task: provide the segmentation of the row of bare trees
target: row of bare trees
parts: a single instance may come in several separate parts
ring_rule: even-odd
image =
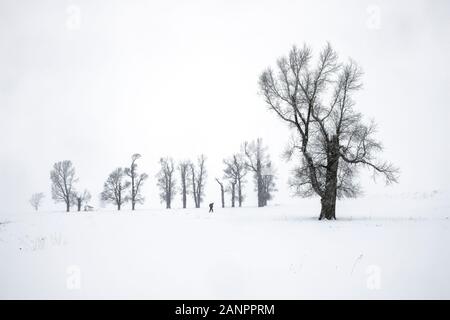
[[[275,184],[275,171],[266,148],[263,144],[262,139],[258,138],[256,141],[246,142],[242,145],[239,153],[235,153],[230,158],[222,160],[225,166],[222,179],[215,178],[220,187],[221,195],[221,201],[222,207],[225,207],[225,193],[230,193],[231,201],[231,207],[235,207],[237,201],[240,208],[245,198],[243,191],[245,183],[247,182],[245,178],[248,173],[252,173],[255,184],[255,190],[257,193],[258,207],[262,207],[266,206],[268,201],[272,199],[273,192],[276,191]]]
[[[243,191],[247,174],[252,172],[258,199],[258,206],[263,208],[272,197],[272,194],[275,190],[275,173],[266,147],[263,146],[262,139],[257,139],[256,141],[246,142],[241,146],[241,151],[224,160],[223,180],[216,179],[221,188],[222,207],[225,207],[225,193],[231,193],[231,207],[235,207],[236,200],[240,208],[245,198]],[[156,176],[161,202],[165,203],[166,208],[170,210],[174,198],[177,193],[181,194],[182,207],[186,209],[188,196],[192,196],[196,208],[200,208],[204,198],[204,193],[207,176],[206,163],[206,155],[200,155],[195,161],[183,160],[176,165],[171,157],[160,158],[160,169]],[[135,210],[137,204],[142,204],[145,199],[141,192],[143,184],[148,178],[147,173],[139,173],[137,161],[141,158],[141,154],[133,154],[129,167],[119,167],[110,173],[103,187],[100,198],[104,203],[113,203],[119,211],[125,203],[131,202],[131,209]],[[77,191],[75,186],[78,181],[73,164],[68,160],[55,163],[50,174],[52,185],[52,197],[55,202],[65,203],[67,213],[73,205],[80,212],[84,205],[85,211],[92,195],[86,190],[81,192]],[[30,201],[31,205],[37,210],[44,196],[41,192],[33,195]],[[176,184],[179,176],[179,186]]]
[[[196,208],[199,208],[203,200],[207,173],[205,164],[206,156],[202,155],[198,157],[197,162],[193,162],[188,160],[181,161],[175,169],[173,158],[168,157],[160,159],[160,170],[157,175],[157,185],[160,190],[160,195],[161,201],[165,203],[167,208],[171,208],[172,201],[177,192],[175,173],[176,168],[179,171],[181,180],[181,191],[183,208],[187,207],[187,195],[192,194]],[[136,204],[142,204],[145,199],[141,192],[142,186],[149,176],[145,173],[139,173],[138,168],[137,161],[141,158],[141,154],[134,154],[131,159],[131,163],[129,167],[123,168],[119,167],[110,173],[103,187],[100,198],[104,203],[111,203],[115,205],[120,212],[124,203],[131,202],[132,210],[135,210]],[[67,160],[55,163],[51,171],[50,176],[52,184],[52,199],[56,202],[61,202],[65,203],[67,212],[70,211],[71,206],[75,205],[79,211],[90,201],[91,197],[90,193],[86,190],[79,192],[75,190],[75,184],[79,181],[76,176],[75,169],[71,161]],[[45,196],[42,192],[31,195],[30,203],[37,211]]]
[[[160,170],[157,175],[157,184],[160,190],[160,200],[166,204],[166,208],[170,209],[173,200],[178,191],[180,191],[183,208],[186,208],[188,195],[192,195],[194,202],[196,208],[200,208],[201,203],[203,202],[205,185],[207,176],[206,163],[206,155],[200,155],[195,163],[189,160],[183,160],[178,163],[178,165],[175,165],[173,159],[169,157],[161,158],[160,161]],[[178,171],[180,179],[180,186],[177,187],[176,171]]]
[[[141,194],[141,188],[144,182],[148,177],[146,173],[139,174],[137,170],[137,161],[141,156],[135,153],[132,157],[130,166],[126,168],[117,168],[110,174],[104,184],[102,193],[100,195],[101,201],[114,203],[119,211],[124,203],[130,201],[132,206],[133,211],[137,203],[143,203],[144,198]],[[83,206],[86,206],[91,199],[91,195],[88,190],[81,191],[77,191],[75,185],[78,181],[74,166],[70,160],[64,160],[54,164],[50,174],[52,193],[52,199],[56,202],[60,202],[65,203],[67,212],[70,211],[71,206],[76,206],[77,211],[81,211]],[[37,211],[44,196],[41,192],[33,195],[29,202]]]

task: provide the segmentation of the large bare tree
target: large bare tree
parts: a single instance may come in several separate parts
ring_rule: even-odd
[[[226,159],[223,161],[225,165],[224,174],[225,179],[235,182],[237,187],[237,198],[239,207],[241,207],[244,199],[243,187],[246,182],[244,178],[247,173],[247,168],[246,163],[242,154],[234,154],[230,159]]]
[[[246,156],[245,162],[247,169],[253,172],[255,184],[255,187],[257,194],[258,207],[264,207],[269,199],[269,195],[266,193],[274,190],[274,179],[270,180],[272,181],[271,188],[265,188],[264,181],[264,176],[271,164],[270,158],[267,152],[267,147],[264,146],[261,138],[259,138],[255,141],[249,142],[245,142],[242,147],[245,158]]]
[[[360,166],[372,169],[375,175],[380,174],[384,177],[387,184],[397,181],[398,169],[388,162],[377,160],[377,153],[383,150],[381,143],[374,138],[375,126],[373,122],[365,123],[361,114],[354,109],[355,102],[353,98],[354,93],[361,88],[361,70],[355,62],[342,63],[338,61],[338,56],[328,43],[320,53],[317,59],[313,61],[311,49],[305,45],[300,49],[294,46],[287,55],[278,59],[275,70],[269,68],[262,73],[259,80],[260,91],[270,109],[294,131],[294,135],[286,153],[288,160],[295,154],[300,154],[300,164],[296,169],[291,184],[299,195],[305,196],[318,195],[321,199],[321,210],[319,219],[335,219],[336,198],[356,196],[361,189],[354,179]]]
[[[190,162],[186,160],[179,162],[178,169],[180,173],[180,192],[182,196],[182,205],[184,209],[186,208],[187,204],[187,196],[189,193],[188,187],[190,182],[189,175]]]
[[[175,173],[174,175],[175,170],[174,163],[172,158],[167,157],[165,158],[161,158],[160,161],[161,168],[157,175],[157,184],[161,191],[160,195],[161,201],[166,202],[166,208],[170,210],[172,200],[176,192],[175,183]]]
[[[149,176],[145,173],[139,174],[137,171],[137,160],[142,156],[139,154],[134,154],[131,159],[132,159],[131,164],[129,168],[125,168],[125,173],[131,180],[131,186],[129,198],[131,202],[132,210],[134,210],[137,203],[141,204],[144,202],[145,198],[141,195],[140,190],[144,182]]]
[[[75,168],[70,160],[66,160],[55,163],[51,171],[50,176],[52,184],[52,198],[57,202],[64,202],[66,205],[66,211],[69,212],[72,199],[73,191],[75,190],[74,185],[77,181],[75,174]]]
[[[33,207],[37,212],[40,206],[42,201],[45,197],[44,193],[34,193],[31,197],[29,201],[32,207]]]
[[[195,206],[196,208],[200,208],[201,203],[203,200],[204,192],[204,188],[206,181],[207,174],[205,164],[206,158],[203,154],[197,158],[197,165],[190,163],[192,190]]]
[[[117,210],[120,211],[123,204],[127,202],[130,198],[126,196],[126,190],[130,187],[131,183],[125,180],[125,174],[123,168],[117,168],[109,175],[104,185],[104,189],[100,196],[102,201],[114,203],[117,207]]]

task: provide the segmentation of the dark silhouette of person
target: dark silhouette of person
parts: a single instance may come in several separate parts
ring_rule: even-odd
[[[214,211],[213,209],[214,203],[210,203],[209,206],[209,213],[215,212]]]

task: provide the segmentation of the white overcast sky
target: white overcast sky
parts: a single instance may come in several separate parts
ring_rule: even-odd
[[[357,96],[357,108],[379,123],[379,136],[386,149],[384,156],[401,168],[400,184],[386,188],[362,177],[366,194],[448,191],[450,175],[448,131],[450,115],[449,59],[450,53],[450,2],[446,0],[370,1],[231,0],[213,1],[32,1],[0,0],[0,211],[29,210],[28,199],[33,192],[46,192],[46,210],[63,209],[64,205],[54,205],[50,193],[49,172],[54,161],[71,159],[77,169],[79,189],[88,188],[94,196],[94,206],[107,176],[116,166],[126,166],[132,153],[141,152],[140,169],[151,175],[144,190],[147,200],[145,207],[160,207],[154,178],[160,157],[169,155],[177,159],[194,157],[201,153],[207,154],[209,176],[205,201],[219,202],[219,192],[213,178],[221,176],[222,159],[238,150],[242,141],[262,137],[267,144],[280,175],[275,203],[290,201],[287,186],[288,171],[292,164],[287,164],[279,157],[289,137],[284,125],[268,111],[257,91],[258,76],[265,67],[271,65],[293,45],[310,44],[316,52],[329,40],[344,60],[350,57],[357,61],[365,71],[364,88]],[[254,205],[252,183],[247,185],[248,205]]]

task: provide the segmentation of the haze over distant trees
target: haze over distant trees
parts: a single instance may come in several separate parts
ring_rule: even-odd
[[[245,163],[247,170],[251,171],[253,174],[257,195],[258,207],[262,207],[266,206],[268,200],[272,199],[272,193],[277,190],[275,188],[274,175],[275,173],[273,169],[269,154],[267,152],[267,147],[263,146],[263,142],[261,138],[259,138],[255,141],[245,142],[242,147],[245,157]]]
[[[299,163],[290,182],[298,195],[305,196],[318,195],[321,199],[321,211],[318,219],[336,219],[335,211],[337,198],[357,196],[360,192],[360,187],[355,180],[360,166],[373,170],[374,175],[383,175],[387,184],[397,182],[398,169],[389,162],[378,160],[377,155],[382,149],[381,143],[374,138],[376,126],[374,122],[364,123],[362,114],[354,110],[355,102],[352,95],[362,87],[361,81],[362,71],[354,61],[350,60],[345,63],[340,62],[337,54],[328,43],[319,54],[316,60],[313,60],[312,50],[305,44],[302,48],[292,47],[288,55],[278,58],[275,69],[267,68],[261,75],[259,81],[260,91],[268,107],[296,133],[286,150],[286,159],[294,159]]]
[[[42,201],[45,197],[44,193],[34,193],[31,197],[29,201],[29,202],[33,208],[37,211],[41,205]]]

